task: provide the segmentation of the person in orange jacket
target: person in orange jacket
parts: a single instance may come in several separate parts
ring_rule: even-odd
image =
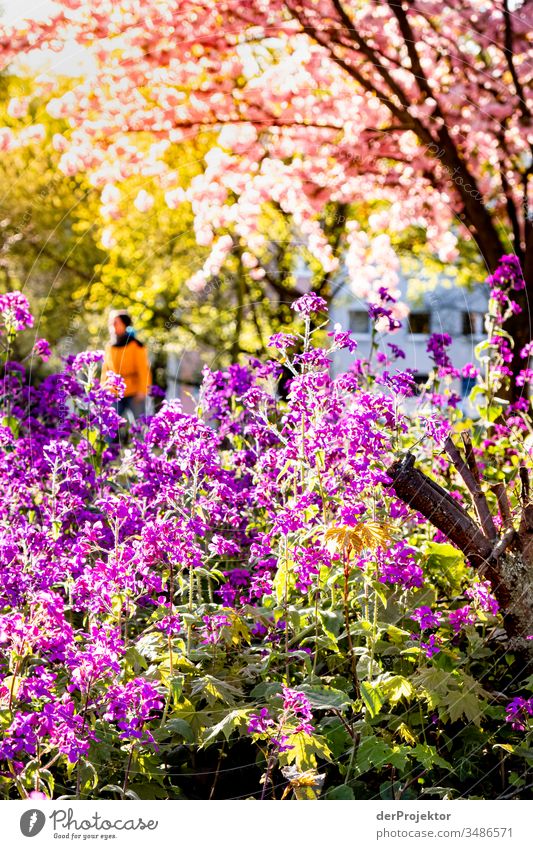
[[[131,318],[126,311],[117,311],[110,314],[110,328],[111,342],[106,348],[102,372],[102,381],[105,382],[105,378],[108,371],[116,372],[126,381],[124,397],[117,401],[117,411],[122,417],[129,409],[135,418],[146,413],[146,401],[151,385],[151,372],[146,347],[136,338]]]

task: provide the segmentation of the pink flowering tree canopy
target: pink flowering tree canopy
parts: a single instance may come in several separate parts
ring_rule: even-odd
[[[58,50],[73,37],[90,56],[94,68],[59,96],[52,76],[40,78],[51,116],[65,119],[68,130],[53,137],[52,144],[61,154],[59,168],[68,175],[88,171],[92,184],[101,189],[104,207],[115,206],[120,184],[132,175],[142,175],[147,182],[134,201],[135,209],[149,212],[159,191],[172,209],[187,199],[192,205],[198,244],[212,247],[212,253],[191,284],[199,292],[236,244],[227,229],[245,244],[256,235],[261,206],[269,200],[291,217],[308,248],[329,273],[339,264],[318,217],[328,201],[343,204],[371,198],[383,202],[369,224],[378,232],[416,226],[424,228],[430,246],[446,262],[457,257],[457,233],[473,239],[491,272],[502,254],[515,254],[524,268],[528,296],[533,290],[533,230],[530,212],[532,163],[531,2],[453,0],[445,5],[426,0],[408,3],[349,0],[258,0],[217,4],[187,0],[144,3],[59,0],[57,13],[43,21],[5,28],[1,49],[5,66],[17,55],[45,49]],[[214,133],[217,141],[206,156],[204,171],[184,191],[169,160],[169,148],[203,131]],[[347,264],[356,270],[368,263],[369,235],[353,222],[347,232]],[[6,127],[0,137],[4,149],[39,137],[39,127],[28,126],[19,134]],[[508,325],[521,348],[530,339],[524,315]],[[20,119],[28,108],[29,98],[17,98],[10,105],[11,114]],[[387,250],[378,244],[377,253],[389,275],[391,265]],[[373,287],[364,276],[359,282],[363,298]]]
[[[425,222],[431,239],[444,238],[452,215],[461,217],[491,266],[510,244],[520,257],[528,242],[527,195],[531,164],[531,2],[486,4],[478,0],[451,3],[345,2],[338,0],[253,3],[142,2],[131,0],[122,4],[61,0],[58,13],[45,21],[5,29],[2,52],[5,66],[18,54],[45,48],[59,49],[72,36],[94,58],[95,68],[59,99],[49,78],[50,114],[67,118],[72,130],[53,142],[63,153],[61,168],[67,172],[89,169],[97,186],[114,185],[139,169],[166,190],[169,206],[180,201],[164,158],[169,145],[209,126],[220,130],[219,148],[211,153],[206,176],[190,189],[205,227],[222,224],[208,218],[207,207],[226,200],[230,191],[239,193],[239,216],[248,220],[263,198],[270,197],[308,221],[328,197],[343,200],[372,195],[391,200],[390,223]],[[11,114],[21,116],[28,107],[27,99],[12,101]],[[136,207],[150,209],[150,193],[142,192]],[[4,146],[11,141],[4,130]]]

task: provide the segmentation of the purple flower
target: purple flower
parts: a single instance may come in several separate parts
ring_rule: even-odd
[[[431,634],[425,641],[420,640],[420,646],[425,652],[427,657],[430,658],[439,653],[440,651],[440,643],[439,639],[435,634]]]
[[[424,428],[426,434],[438,444],[440,445],[444,443],[451,431],[451,425],[448,419],[435,415],[433,416],[421,417],[420,421]]]
[[[471,363],[467,363],[461,370],[461,375],[466,378],[470,378],[473,379],[477,378],[479,374],[479,370]]]
[[[272,718],[268,709],[263,707],[258,714],[254,713],[250,714],[247,730],[249,734],[264,734],[275,725],[274,719]]]
[[[492,594],[492,589],[490,583],[487,581],[478,581],[467,589],[465,593],[467,597],[473,600],[481,610],[496,615],[499,610],[499,604]]]
[[[97,739],[80,714],[76,713],[76,709],[71,697],[67,694],[61,698],[54,697],[42,705],[38,711],[23,712],[19,710],[15,712],[10,724],[4,731],[0,747],[0,759],[17,760],[25,755],[31,758],[36,757],[39,749],[46,747],[57,750],[59,754],[66,755],[69,763],[76,763],[79,758],[87,754],[92,741]]]
[[[498,290],[511,289],[518,291],[525,288],[525,282],[519,260],[515,255],[505,255],[500,258],[498,266],[494,273],[487,278],[487,282],[491,288],[491,294]]]
[[[428,353],[438,367],[451,367],[451,361],[446,351],[452,342],[451,336],[446,333],[444,334],[432,333],[427,342],[426,349]]]
[[[394,395],[400,395],[406,397],[412,397],[416,391],[416,383],[412,372],[408,370],[392,374],[385,370],[381,375],[376,375],[376,383],[389,387]]]
[[[421,606],[414,609],[409,618],[410,618],[419,623],[421,630],[424,630],[438,627],[442,620],[442,614],[439,612],[433,612],[429,606]]]
[[[338,325],[336,325],[334,331],[328,333],[328,336],[333,338],[333,348],[338,349],[346,349],[351,353],[355,353],[358,346],[358,343],[351,336],[350,331],[342,331]]]
[[[303,316],[309,316],[314,313],[321,312],[327,312],[328,307],[326,301],[315,293],[311,292],[304,295],[297,299],[291,306],[293,310]]]
[[[416,551],[402,540],[395,543],[386,551],[382,549],[377,549],[377,556],[379,580],[383,583],[397,584],[407,589],[423,586],[423,573],[421,567],[416,563]]]
[[[519,386],[523,386],[527,383],[533,383],[533,369],[527,368],[520,371],[516,378],[516,384]]]
[[[513,729],[521,731],[525,731],[529,724],[529,719],[533,714],[533,697],[526,699],[520,697],[516,697],[507,705],[506,712],[506,721],[510,723]]]
[[[115,398],[123,398],[126,384],[124,378],[117,374],[111,371],[107,371],[105,378],[105,389]]]
[[[521,350],[520,353],[520,357],[524,359],[530,356],[533,352],[533,341],[529,341]]]
[[[312,734],[314,729],[311,723],[313,718],[309,700],[303,693],[285,686],[282,688],[283,700],[283,712],[290,715],[293,718],[297,720],[297,726],[294,732],[304,732],[308,734]]]
[[[328,369],[332,362],[332,361],[324,350],[314,348],[302,354],[299,354],[294,357],[294,362],[300,365],[307,365],[316,369]]]
[[[40,358],[45,362],[50,358],[51,354],[51,350],[49,344],[46,339],[40,338],[35,341],[32,351],[33,355]]]
[[[168,636],[175,636],[179,634],[181,630],[181,623],[178,615],[169,615],[161,618],[155,625],[156,629]]]
[[[80,353],[75,356],[72,365],[73,371],[76,372],[80,371],[88,366],[98,364],[102,362],[104,358],[104,352],[100,350],[94,351],[85,351]]]
[[[508,341],[504,336],[497,335],[489,339],[490,344],[496,349],[503,362],[508,363],[512,363],[513,355]]]
[[[476,614],[469,605],[465,605],[450,612],[448,617],[449,623],[452,627],[454,633],[458,634],[462,629],[468,625],[474,624],[477,620]]]
[[[281,350],[285,350],[296,345],[299,339],[294,334],[280,333],[276,333],[271,336],[268,343],[269,347],[273,347]]]
[[[153,742],[153,737],[144,725],[154,719],[163,706],[163,700],[153,684],[141,678],[136,678],[124,684],[111,687],[106,694],[107,707],[103,716],[104,720],[116,723],[120,733],[120,738],[135,741],[142,741]]]
[[[230,557],[238,555],[240,550],[239,545],[234,540],[228,539],[220,535],[215,533],[208,545],[208,551],[213,555],[217,555],[221,557]]]
[[[405,359],[405,352],[394,343],[387,343],[388,347],[391,349],[391,353],[394,359]]]
[[[401,321],[393,317],[392,311],[379,304],[370,303],[368,306],[368,313],[371,320],[375,322],[380,322],[380,327],[384,323],[389,332],[399,329],[401,326]]]
[[[378,288],[378,295],[380,299],[383,303],[397,303],[397,298],[393,296],[389,290],[386,287],[382,286]]]
[[[26,297],[19,290],[0,295],[0,312],[1,320],[8,334],[24,330],[33,326],[34,320],[29,307],[29,303]]]
[[[227,615],[223,613],[216,613],[211,615],[205,614],[202,618],[204,624],[200,631],[200,638],[202,643],[209,645],[215,645],[219,643],[222,636],[222,629],[231,625],[231,621]]]

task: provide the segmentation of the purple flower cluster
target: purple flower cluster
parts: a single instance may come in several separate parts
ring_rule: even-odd
[[[477,620],[477,617],[475,612],[470,605],[465,605],[450,612],[448,616],[448,620],[455,634],[459,634],[466,626],[475,624]]]
[[[380,304],[371,303],[368,307],[368,313],[371,321],[384,325],[385,329],[391,332],[400,328],[401,326],[401,322],[393,316],[392,310]]]
[[[273,749],[278,753],[289,751],[294,747],[290,740],[291,735],[301,733],[312,735],[314,731],[312,711],[310,702],[305,694],[287,686],[282,687],[282,705],[275,718],[268,708],[262,708],[259,713],[250,713],[247,730],[249,734],[267,737]]]
[[[400,540],[392,544],[388,550],[379,549],[377,558],[379,581],[409,589],[422,586],[423,580],[423,572],[417,561],[416,551],[404,541]]]
[[[533,697],[526,699],[520,697],[516,697],[507,705],[506,712],[506,721],[510,723],[514,730],[524,731],[528,728],[530,719],[533,715]]]
[[[493,595],[491,586],[489,582],[479,580],[466,589],[465,595],[472,600],[480,610],[495,615],[499,612],[499,603]]]
[[[442,621],[442,615],[439,611],[435,612],[428,606],[420,606],[419,608],[415,608],[410,615],[411,619],[419,623],[421,630],[425,630],[439,627]]]
[[[312,734],[314,729],[312,725],[312,712],[309,700],[304,694],[288,687],[283,687],[283,712],[296,720],[297,724],[295,729],[295,733],[301,732]]]
[[[130,439],[125,451],[113,441],[121,423],[115,407],[124,382],[112,373],[100,383],[102,352],[92,351],[67,357],[62,371],[32,385],[23,365],[8,361],[3,369],[3,414],[0,429],[0,474],[4,497],[0,506],[0,697],[6,710],[0,769],[4,776],[18,775],[33,758],[75,763],[105,736],[105,745],[153,745],[154,724],[165,721],[177,698],[176,669],[187,678],[188,688],[213,703],[221,697],[215,677],[225,661],[233,672],[228,704],[236,687],[241,655],[251,652],[250,668],[268,668],[273,680],[295,682],[282,688],[281,699],[249,713],[248,733],[265,737],[278,753],[292,747],[291,735],[314,733],[310,701],[298,687],[308,653],[315,655],[318,668],[327,654],[324,645],[340,645],[334,659],[340,675],[350,675],[339,619],[345,590],[351,616],[370,581],[381,596],[412,598],[425,583],[419,551],[409,543],[422,520],[393,495],[386,471],[408,433],[409,421],[398,401],[415,393],[412,373],[385,371],[376,378],[367,360],[355,359],[347,375],[332,376],[328,353],[342,347],[355,354],[355,342],[336,327],[326,348],[314,347],[310,315],[327,309],[324,300],[310,292],[293,305],[305,333],[277,334],[270,340],[276,359],[205,370],[197,411],[187,413],[178,400],[167,401]],[[420,625],[420,645],[430,658],[440,650],[443,628],[449,623],[456,635],[482,611],[493,614],[499,609],[487,582],[477,581],[466,593],[472,604],[444,615],[422,604],[402,613]],[[11,334],[32,326],[26,298],[13,293],[0,299],[5,332]],[[356,537],[368,525],[380,543],[353,542],[348,564],[341,548],[325,546],[325,529]],[[448,431],[447,415],[436,412],[427,418],[426,429],[441,440]],[[433,337],[431,352],[439,366],[447,362],[448,336]],[[385,291],[373,315],[396,326]],[[276,388],[283,362],[291,367],[282,398]],[[45,340],[37,340],[32,352],[46,359],[49,352]],[[201,691],[197,678],[212,675],[209,687]],[[238,684],[245,688],[252,677],[248,672]]]
[[[429,355],[433,360],[437,367],[446,368],[451,367],[451,361],[447,351],[452,342],[452,339],[450,335],[446,333],[442,334],[436,333],[432,333],[427,342],[426,349]]]
[[[258,714],[254,713],[250,713],[247,731],[250,734],[266,734],[269,730],[275,726],[275,722],[267,708],[262,708]]]
[[[9,335],[32,327],[34,322],[27,299],[20,291],[15,291],[0,295],[0,326],[3,325],[7,334]]]
[[[231,621],[227,614],[221,613],[209,614],[203,615],[203,625],[200,630],[200,636],[201,642],[207,645],[216,645],[222,640],[222,629],[231,626]]]
[[[51,350],[49,344],[46,339],[40,338],[35,341],[32,351],[33,355],[43,360],[43,362],[47,362],[51,355]]]
[[[491,288],[491,294],[498,290],[513,290],[518,291],[525,288],[525,283],[520,263],[516,255],[505,255],[500,258],[498,267],[494,273],[487,278],[487,282]]]
[[[328,307],[326,301],[315,293],[311,292],[304,295],[294,301],[291,308],[296,312],[303,316],[309,316],[312,314],[322,312],[327,312]]]
[[[124,740],[153,742],[153,737],[149,730],[145,727],[147,723],[154,719],[163,706],[163,700],[155,686],[151,682],[138,678],[130,681],[123,685],[117,685],[110,687],[106,694],[106,707],[103,719],[110,722],[115,722],[120,732],[119,737]]]
[[[61,699],[49,698],[40,705],[37,710],[29,711],[16,710],[0,744],[0,760],[19,761],[25,757],[35,758],[40,750],[45,751],[55,750],[65,755],[70,763],[74,763],[88,752],[92,741],[97,740],[96,735],[86,724],[82,716],[78,714],[73,700],[66,693]]]

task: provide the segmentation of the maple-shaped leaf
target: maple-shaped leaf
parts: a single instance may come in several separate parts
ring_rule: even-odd
[[[354,526],[345,525],[326,529],[324,536],[326,545],[330,551],[343,551],[347,553],[359,554],[364,550],[374,550],[390,541],[392,529],[388,523],[382,522],[368,521]]]

